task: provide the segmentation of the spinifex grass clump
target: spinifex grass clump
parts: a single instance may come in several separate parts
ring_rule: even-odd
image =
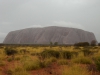
[[[78,58],[79,53],[75,51],[70,52],[72,53],[72,56],[76,58],[77,56]]]
[[[37,60],[33,61],[35,60],[29,60],[31,61],[26,61],[23,65],[26,70],[30,71],[31,70],[35,70],[41,68],[41,63]]]
[[[58,58],[71,59],[74,55],[76,57],[78,54],[78,52],[74,52],[66,51],[61,51],[57,50],[59,51],[51,50],[44,50],[41,54],[42,58],[48,58],[53,57]]]
[[[75,63],[82,64],[92,64],[92,60],[90,58],[86,57],[78,57],[71,60]]]
[[[83,50],[82,50],[84,54],[84,56],[88,56],[93,54],[92,53],[90,50],[85,49]]]
[[[44,67],[42,62],[37,58],[32,59],[30,58],[26,58],[26,59],[22,61],[23,66],[25,70],[29,71],[39,69],[43,67]]]
[[[57,61],[57,58],[53,57],[48,58],[50,59],[46,58],[43,62],[43,66],[46,67],[47,67],[52,64],[52,63]]]
[[[73,65],[69,67],[65,67],[62,73],[62,75],[90,75],[88,71],[85,67],[81,67],[80,65]]]
[[[59,51],[51,50],[44,50],[41,54],[42,57],[44,58],[48,58],[52,57],[59,58],[60,56],[60,55]]]
[[[69,51],[64,51],[62,52],[63,58],[67,59],[71,59],[72,55],[73,54]]]

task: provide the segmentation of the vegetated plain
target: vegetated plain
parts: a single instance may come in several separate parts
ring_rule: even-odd
[[[2,45],[4,46],[0,46],[0,75],[100,75],[100,47],[98,46],[83,46],[85,47],[79,46],[32,46],[10,45]]]

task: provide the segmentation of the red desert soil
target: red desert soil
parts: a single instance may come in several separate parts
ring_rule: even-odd
[[[62,75],[62,71],[64,68],[63,67],[65,66],[60,66],[56,64],[58,63],[54,63],[52,64],[46,68],[41,69],[39,70],[35,70],[30,72],[31,74],[32,75]],[[93,65],[89,65],[89,66],[83,64],[79,66],[84,67],[88,66],[87,67],[89,69],[90,68],[94,70],[90,70],[90,72],[91,74],[89,75],[100,75],[100,72],[98,72],[95,70],[95,66]]]
[[[38,70],[31,71],[31,75],[63,75],[61,73],[62,69],[61,71],[61,66],[60,66],[55,63],[52,64],[46,68],[45,68]]]
[[[65,66],[61,66],[56,63],[52,63],[51,65],[45,68],[44,68],[37,70],[30,71],[30,75],[62,75],[62,71],[64,68],[63,67]],[[17,62],[19,65],[19,62],[13,61],[11,62],[6,62],[6,65],[5,66],[1,66],[0,69],[0,71],[3,73],[0,75],[8,75],[6,73],[10,66],[11,67],[13,68]],[[91,70],[91,75],[100,75],[100,72],[92,71]],[[90,68],[93,67],[95,66],[91,66],[90,64]],[[81,66],[85,66],[87,65],[83,65]],[[14,63],[15,63],[15,64],[14,65]]]
[[[9,69],[13,69],[15,67],[16,63],[20,65],[18,61],[15,61],[9,62],[7,60],[5,66],[1,66],[0,69],[1,75],[8,75],[7,72]]]

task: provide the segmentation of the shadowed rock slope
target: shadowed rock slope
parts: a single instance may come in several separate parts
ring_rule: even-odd
[[[50,26],[52,27],[37,28],[30,28],[19,30],[9,32],[5,39],[3,43],[8,44],[49,44],[51,42],[58,42],[60,44],[72,44],[80,42],[89,42],[89,44],[92,40],[96,40],[96,39],[93,33],[91,32],[86,31],[79,29],[74,28],[62,27]]]

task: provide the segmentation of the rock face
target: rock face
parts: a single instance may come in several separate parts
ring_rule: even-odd
[[[63,27],[49,26],[51,27],[37,28],[29,28],[20,30],[14,31],[9,32],[9,33],[6,37],[3,43],[8,44],[50,44],[50,42],[55,43],[53,42],[58,42],[58,44],[74,44],[80,42],[89,42],[89,44],[92,40],[96,40],[96,39],[93,33],[91,32],[86,31],[79,29],[73,28]]]

